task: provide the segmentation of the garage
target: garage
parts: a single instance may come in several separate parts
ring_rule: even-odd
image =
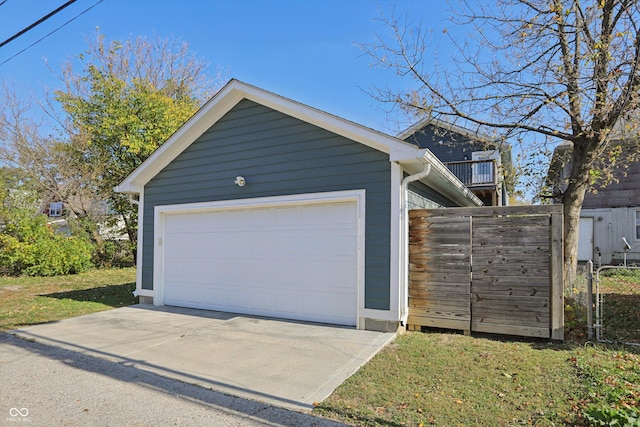
[[[408,311],[406,214],[409,199],[431,206],[475,206],[481,202],[428,150],[237,80],[230,81],[116,188],[138,206],[137,273],[135,293],[141,304],[170,305],[343,325],[378,331],[396,331],[406,320]]]
[[[254,200],[248,205],[218,204],[157,207],[157,211],[162,237],[159,241],[157,270],[162,288],[163,304],[170,305],[354,326],[357,322],[358,286],[360,279],[360,230],[357,198],[305,201],[273,198],[269,200]]]

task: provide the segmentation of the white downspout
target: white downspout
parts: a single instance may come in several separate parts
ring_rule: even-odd
[[[425,164],[423,170],[416,174],[405,177],[401,184],[401,195],[402,199],[401,218],[401,223],[402,261],[402,269],[403,273],[402,284],[400,291],[400,319],[403,325],[405,325],[408,317],[408,297],[409,275],[409,259],[408,212],[409,208],[408,203],[408,185],[412,182],[425,178],[431,173],[431,164]]]

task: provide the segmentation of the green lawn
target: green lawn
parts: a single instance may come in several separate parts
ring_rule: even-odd
[[[135,268],[121,269],[95,270],[75,275],[48,277],[0,277],[0,331],[67,318],[133,304],[135,300],[132,294],[135,288]]]
[[[537,340],[518,340],[495,336],[465,336],[461,334],[442,332],[409,332],[399,337],[314,409],[315,414],[356,426],[445,426],[588,425],[640,425],[636,415],[640,412],[640,348],[615,348],[579,341],[585,335],[568,332],[569,340],[563,344]],[[133,304],[135,300],[131,293],[134,289],[135,269],[93,270],[79,275],[44,278],[0,278],[0,330],[7,330]]]
[[[640,345],[640,304],[640,269],[604,269],[600,276],[600,290],[602,294],[603,316],[602,338],[606,340],[616,340],[621,342],[634,343]]]
[[[610,421],[613,417],[631,418],[628,414],[640,413],[640,357],[632,351],[572,343],[559,344],[540,341],[505,340],[498,337],[471,337],[453,333],[430,333],[410,332],[400,337],[336,390],[329,398],[317,405],[314,411],[320,415],[358,426],[438,426],[587,425],[588,416],[595,422],[598,416]]]

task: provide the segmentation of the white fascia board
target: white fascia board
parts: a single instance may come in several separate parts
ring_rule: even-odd
[[[149,181],[218,120],[243,99],[247,99],[350,139],[395,157],[409,156],[415,150],[415,146],[385,134],[278,95],[236,80],[231,80],[210,100],[116,188],[118,192],[137,194],[142,188]]]
[[[242,85],[243,97],[260,104],[342,136],[390,155],[394,152],[408,152],[416,148],[415,146],[383,133],[320,110],[253,86],[238,82]]]
[[[149,181],[217,121],[242,99],[242,94],[235,90],[233,80],[224,87],[199,110],[147,159],[132,172],[121,184],[116,187],[116,191],[126,193],[139,193],[144,185]]]
[[[479,142],[488,143],[495,142],[490,136],[482,133],[475,132],[471,130],[435,117],[429,116],[422,119],[397,135],[396,138],[403,140],[419,131],[428,125],[432,125],[438,128],[447,130],[459,134],[468,138]]]

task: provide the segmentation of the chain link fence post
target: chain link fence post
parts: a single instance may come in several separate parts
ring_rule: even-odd
[[[586,273],[587,281],[587,336],[589,340],[593,340],[593,309],[594,305],[593,298],[593,261],[589,260],[587,263],[587,269]]]

